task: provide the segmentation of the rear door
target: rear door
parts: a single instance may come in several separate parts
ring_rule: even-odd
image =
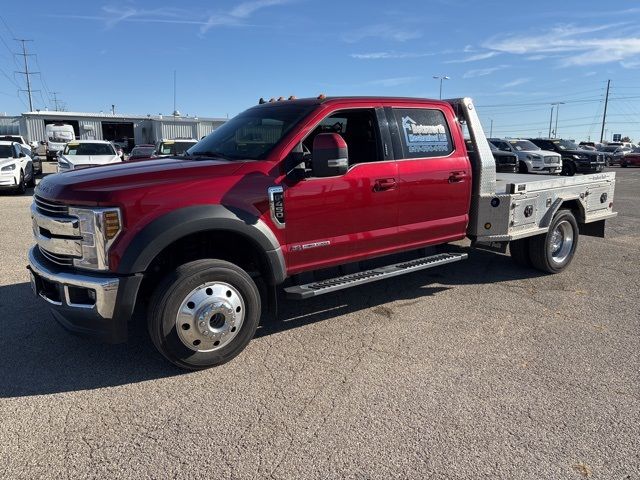
[[[394,154],[398,162],[398,241],[407,248],[462,239],[466,234],[471,191],[471,168],[461,131],[457,124],[451,125],[447,119],[454,120],[453,112],[441,103],[418,108],[398,106],[384,108],[391,129]]]

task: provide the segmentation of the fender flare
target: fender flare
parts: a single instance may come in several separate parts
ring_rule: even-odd
[[[190,234],[211,230],[234,232],[245,237],[264,253],[270,269],[268,283],[276,285],[286,280],[286,267],[281,247],[276,237],[266,224],[258,217],[245,211],[220,205],[199,205],[174,210],[150,222],[138,233],[127,247],[118,266],[117,273],[130,275],[145,272],[156,256],[172,243]]]

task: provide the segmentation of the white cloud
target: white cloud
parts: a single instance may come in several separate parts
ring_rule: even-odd
[[[626,36],[617,38],[615,34],[623,24],[618,23],[587,27],[578,27],[571,25],[560,25],[538,35],[512,35],[504,37],[495,37],[485,42],[483,46],[494,51],[519,55],[527,55],[529,60],[538,60],[549,54],[558,54],[562,57],[560,61],[562,66],[581,66],[617,62],[633,62],[640,54],[640,37]],[[593,35],[599,33],[599,36]]]
[[[418,30],[408,30],[387,25],[371,25],[353,31],[348,33],[343,36],[344,40],[349,43],[355,43],[368,38],[379,38],[401,42],[421,37],[422,35]]]
[[[444,62],[447,63],[464,63],[483,60],[491,58],[501,54],[501,52],[495,51],[490,51],[488,52],[480,53],[466,57],[466,58],[451,60]]]
[[[353,53],[349,55],[353,58],[369,60],[374,59],[391,59],[414,58],[418,58],[422,57],[433,56],[437,53],[422,53],[400,52],[394,52],[381,52],[359,53]]]
[[[405,77],[397,77],[380,79],[374,80],[367,82],[367,85],[375,86],[390,87],[398,86],[408,84],[416,81],[421,77],[411,76]]]
[[[245,25],[244,21],[258,10],[291,2],[295,0],[252,0],[240,3],[227,12],[221,12],[210,14],[204,21],[201,13],[173,7],[162,7],[151,9],[143,9],[128,5],[124,6],[113,4],[102,6],[100,15],[54,14],[50,16],[61,18],[70,18],[102,21],[107,28],[112,28],[122,22],[153,23],[199,25],[201,34],[216,26],[240,26]]]
[[[468,78],[472,78],[490,75],[495,72],[502,69],[507,68],[507,65],[498,65],[500,66],[478,69],[473,69],[468,71],[463,74],[463,78],[467,79]]]
[[[510,88],[524,84],[529,82],[531,80],[528,78],[519,78],[512,81],[506,83],[501,86],[504,88]]]

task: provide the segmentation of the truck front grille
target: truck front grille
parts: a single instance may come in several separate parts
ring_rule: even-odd
[[[73,266],[73,257],[66,255],[55,254],[46,250],[40,246],[38,246],[39,251],[41,252],[43,256],[52,262],[57,264],[61,266],[66,266],[70,267]]]
[[[57,216],[62,215],[68,215],[68,206],[61,203],[43,199],[43,198],[37,195],[34,195],[34,202],[36,206],[37,210],[46,215],[53,215]]]

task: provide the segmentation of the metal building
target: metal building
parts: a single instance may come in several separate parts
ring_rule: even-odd
[[[135,144],[153,143],[162,138],[192,138],[199,139],[211,132],[227,120],[223,118],[210,118],[152,115],[141,116],[104,113],[91,113],[47,111],[25,112],[19,117],[0,117],[0,130],[15,128],[15,119],[18,119],[19,133],[29,141],[38,141],[45,140],[45,125],[52,123],[63,123],[72,125],[78,139],[115,140],[132,139]],[[18,133],[8,131],[5,133]]]

